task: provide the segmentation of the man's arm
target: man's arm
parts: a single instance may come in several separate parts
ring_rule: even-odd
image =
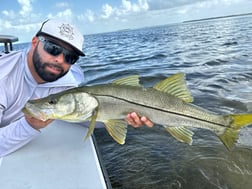
[[[23,118],[12,123],[7,126],[0,128],[0,157],[6,156],[7,155],[15,151],[29,142],[41,133],[39,131],[31,127],[26,120],[24,116]],[[3,113],[3,109],[0,105],[0,126],[1,124],[1,120]]]

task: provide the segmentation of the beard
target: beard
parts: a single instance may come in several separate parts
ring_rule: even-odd
[[[41,79],[47,82],[52,82],[57,80],[65,75],[68,71],[65,72],[63,68],[59,65],[55,63],[42,62],[41,58],[37,50],[37,46],[38,47],[37,45],[34,51],[32,59],[35,69],[36,72]],[[48,67],[53,67],[58,70],[60,70],[60,72],[59,74],[55,74],[50,72],[45,69]]]

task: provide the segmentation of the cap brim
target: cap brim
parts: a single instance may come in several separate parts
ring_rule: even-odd
[[[85,56],[85,54],[81,51],[80,51],[77,49],[73,47],[75,50],[75,52],[77,52],[79,56]]]

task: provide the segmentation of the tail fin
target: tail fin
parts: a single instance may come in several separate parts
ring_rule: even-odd
[[[241,128],[249,125],[252,124],[252,114],[235,114],[233,115],[228,115],[230,116],[232,121],[230,127],[226,129],[226,130],[223,134],[219,135],[220,140],[221,140],[228,149],[228,150],[232,149],[232,148],[238,139],[239,132]]]

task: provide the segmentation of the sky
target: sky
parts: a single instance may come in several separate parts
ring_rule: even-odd
[[[70,22],[77,26],[84,35],[114,31],[126,29],[133,29],[152,26],[179,23],[184,21],[204,18],[231,15],[235,14],[252,13],[252,0],[92,0],[94,1],[81,0],[1,0],[0,13],[0,34],[11,35],[17,36],[19,39],[19,43],[29,42],[40,27],[41,23],[49,18],[57,18],[69,21]]]

